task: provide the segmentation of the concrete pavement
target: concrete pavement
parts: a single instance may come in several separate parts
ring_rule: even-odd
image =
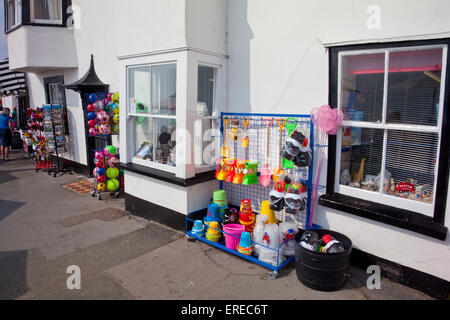
[[[367,276],[363,270],[352,268],[350,279],[342,290],[329,293],[316,291],[303,286],[297,279],[294,266],[287,267],[276,280],[269,277],[266,269],[211,247],[202,242],[185,242],[183,233],[151,221],[144,220],[125,212],[123,199],[108,199],[100,201],[88,195],[81,195],[64,189],[60,186],[86,178],[76,174],[67,174],[54,178],[42,172],[34,173],[34,162],[23,158],[23,153],[13,153],[14,161],[0,162],[0,299],[217,299],[221,300],[258,299],[278,300],[327,299],[432,299],[425,294],[382,278],[381,290],[368,290],[365,285]],[[81,271],[81,290],[68,290],[66,283],[69,276],[66,271],[69,265],[78,265]]]

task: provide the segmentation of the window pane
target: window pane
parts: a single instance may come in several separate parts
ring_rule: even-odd
[[[22,23],[22,1],[20,0],[8,0],[7,3],[7,28],[9,29]]]
[[[136,140],[135,157],[139,159],[151,161],[172,166],[175,166],[175,160],[176,148],[175,150],[176,138],[175,131],[176,127],[175,120],[173,119],[150,118],[146,117],[136,117],[135,122],[136,129],[135,134]]]
[[[340,184],[373,191],[378,191],[377,180],[377,176],[381,174],[381,169],[383,146],[383,130],[352,127],[342,127],[342,138],[341,160],[340,177]]]
[[[130,109],[130,113],[135,114],[144,113],[148,114],[149,112],[150,100],[151,76],[151,71],[150,67],[140,67],[129,69],[129,87]]]
[[[62,20],[62,11],[61,0],[34,0],[34,19],[43,20]]]
[[[383,52],[378,54],[368,54],[345,56],[342,59],[341,92],[340,101],[345,120],[349,120],[375,122],[383,120],[382,119],[384,82],[385,56]]]
[[[216,77],[217,69],[212,67],[202,66],[198,66],[198,97],[197,116],[212,116],[214,111],[215,93],[215,89]]]
[[[425,202],[432,203],[432,199],[434,187],[436,159],[439,138],[437,134],[433,133],[424,133],[400,131],[388,131],[387,151],[386,162],[386,183],[389,183],[389,189],[385,191],[391,195]]]
[[[438,117],[438,105],[440,97],[440,92],[442,60],[442,49],[433,50],[424,50],[393,52],[389,57],[389,79],[388,86],[387,119],[387,123],[401,123],[427,125],[431,125],[436,126]]]
[[[152,74],[151,79],[151,114],[172,115],[176,115],[176,64],[171,64],[169,65],[152,66],[151,69]]]

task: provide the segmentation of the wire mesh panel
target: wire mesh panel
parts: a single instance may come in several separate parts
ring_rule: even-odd
[[[247,199],[251,200],[253,212],[259,213],[262,200],[269,200],[269,194],[275,184],[272,178],[268,186],[263,186],[260,181],[262,169],[269,169],[271,173],[278,169],[285,170],[286,175],[297,175],[308,188],[308,197],[306,209],[295,214],[289,214],[284,210],[274,213],[279,221],[295,221],[300,228],[304,228],[307,223],[312,187],[313,141],[314,140],[312,123],[309,115],[255,114],[223,113],[221,119],[221,124],[223,143],[229,147],[229,159],[252,161],[258,161],[258,183],[249,185],[237,184],[223,181],[220,187],[226,191],[228,203],[239,207],[242,199]],[[295,130],[302,133],[308,140],[311,151],[311,159],[310,166],[288,168],[284,167],[283,161],[280,152],[285,145],[290,133],[285,124],[288,118],[297,120]],[[243,139],[247,139],[247,143],[243,143]]]

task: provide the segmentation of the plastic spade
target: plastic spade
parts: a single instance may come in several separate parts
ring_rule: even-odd
[[[244,135],[242,139],[241,140],[241,147],[246,148],[248,147],[248,142],[247,131],[247,127],[249,123],[249,119],[247,118],[246,117],[243,121],[244,127]]]
[[[229,157],[229,149],[227,143],[227,128],[230,120],[228,119],[224,119],[224,133],[223,138],[224,136],[224,141],[220,151],[220,156],[225,158]]]
[[[297,120],[294,118],[289,118],[287,119],[286,120],[286,125],[285,123],[286,128],[288,131],[288,135],[290,136],[297,126]],[[282,164],[283,168],[293,169],[294,168],[294,164],[293,161],[288,160],[284,158],[282,160]]]
[[[273,179],[275,183],[278,179],[279,179],[280,175],[284,175],[284,170],[281,170],[281,166],[282,160],[281,156],[282,146],[282,132],[286,122],[286,120],[282,119],[278,119],[277,123],[279,127],[280,131],[279,144],[279,163],[278,168],[273,170]]]
[[[269,185],[271,180],[272,172],[268,167],[269,146],[270,140],[269,141],[270,130],[270,126],[273,122],[273,118],[267,118],[263,120],[267,127],[267,142],[266,155],[266,159],[265,168],[261,170],[260,180],[261,184],[265,187]]]

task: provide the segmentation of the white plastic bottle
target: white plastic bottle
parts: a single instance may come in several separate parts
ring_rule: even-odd
[[[260,248],[259,260],[265,262],[274,266],[278,265],[277,257],[279,256],[278,252],[279,242],[279,234],[278,225],[269,223],[265,225],[262,243],[265,247]]]
[[[258,214],[256,217],[256,222],[255,227],[253,231],[253,240],[255,243],[253,252],[257,255],[259,255],[259,253],[261,246],[257,244],[262,244],[262,242],[264,234],[264,228],[266,223],[267,225],[268,221],[268,216],[263,214]]]

